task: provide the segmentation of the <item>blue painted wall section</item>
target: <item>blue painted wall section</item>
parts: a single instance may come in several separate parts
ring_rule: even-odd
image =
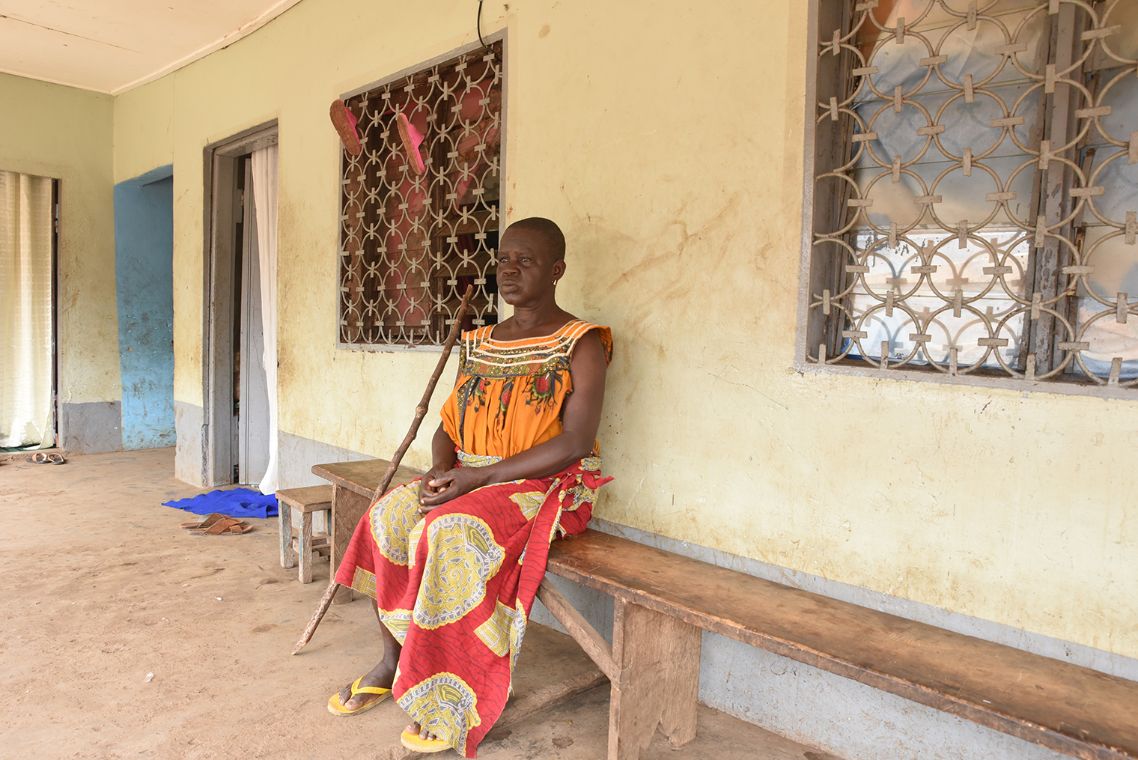
[[[166,166],[119,184],[114,188],[117,304],[122,385],[122,444],[124,449],[154,448],[175,445],[173,399],[172,208],[172,167]]]

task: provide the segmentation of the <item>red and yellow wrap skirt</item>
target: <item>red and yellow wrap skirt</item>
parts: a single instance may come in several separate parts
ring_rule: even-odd
[[[475,758],[478,745],[503,711],[533,602],[544,575],[551,541],[586,530],[598,488],[610,479],[601,476],[599,458],[590,456],[552,477],[488,485],[446,503],[423,516],[419,511],[419,481],[398,486],[374,502],[359,523],[334,579],[375,599],[380,620],[403,646],[392,694],[411,719],[467,757]],[[482,466],[498,460],[459,453],[460,466]]]

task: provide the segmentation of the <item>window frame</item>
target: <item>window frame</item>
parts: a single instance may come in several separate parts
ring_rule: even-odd
[[[817,226],[841,210],[841,198],[818,198],[815,190],[817,166],[826,162],[826,153],[843,155],[851,135],[841,133],[842,122],[834,127],[818,122],[817,108],[823,88],[826,99],[845,88],[843,56],[834,57],[833,74],[820,86],[820,30],[824,21],[827,28],[845,28],[855,10],[853,0],[807,0],[805,60],[802,197],[803,201],[793,369],[801,375],[840,376],[968,386],[1018,392],[1046,392],[1055,394],[1138,400],[1138,389],[1080,380],[1066,373],[1054,378],[1038,380],[993,373],[953,374],[932,369],[896,369],[876,367],[861,361],[832,364],[809,360],[809,346],[836,345],[836,334],[842,329],[838,320],[817,320],[812,325],[809,311],[813,292],[820,292],[839,276],[836,266],[814,266],[814,238]],[[1056,334],[1050,327],[1053,317],[1033,321],[1023,346],[1046,353],[1049,361],[1054,361]],[[1057,243],[1049,240],[1028,270],[1033,278],[1057,272]],[[1064,182],[1064,191],[1059,201],[1051,200],[1040,213],[1063,218],[1061,211],[1070,201],[1070,184],[1062,175],[1057,179],[1048,174],[1048,183]],[[1070,104],[1056,104],[1055,111],[1066,108],[1068,122],[1064,134],[1069,134],[1074,117]],[[1070,39],[1059,41],[1074,44],[1076,35],[1072,23],[1065,30],[1060,17],[1060,32]],[[1044,112],[1040,124],[1050,121],[1052,113]],[[1057,278],[1044,287],[1057,289]],[[1060,12],[1074,13],[1068,4]],[[839,292],[832,284],[829,289]]]
[[[341,94],[339,98],[345,101],[374,89],[408,77],[424,70],[499,42],[502,47],[501,117],[499,166],[498,233],[500,238],[506,227],[505,211],[508,207],[506,198],[508,189],[507,176],[507,146],[510,69],[509,45],[507,31],[503,30],[481,36],[486,45],[476,40],[406,67],[396,72]],[[335,349],[340,350],[398,354],[403,353],[440,353],[445,348],[443,344],[371,343],[346,343],[341,340],[340,322],[341,316],[341,258],[343,254],[340,228],[343,209],[340,201],[347,164],[347,154],[337,139],[336,145],[339,159],[333,192],[336,198],[336,261],[332,281],[333,301],[335,305]],[[500,320],[503,316],[504,301],[498,293],[495,308]]]

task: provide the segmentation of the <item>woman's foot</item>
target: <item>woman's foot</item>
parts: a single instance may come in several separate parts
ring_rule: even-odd
[[[428,740],[435,740],[439,738],[422,728],[419,723],[413,723],[409,725],[405,729],[408,733],[417,734],[420,738]]]
[[[451,749],[450,745],[429,732],[416,723],[412,723],[404,730],[401,736],[401,742],[403,746],[416,752],[424,754],[430,754],[447,751]]]
[[[374,687],[390,689],[393,684],[396,664],[387,662],[385,658],[359,680],[359,687]],[[387,695],[379,695],[367,693],[358,693],[353,696],[352,691],[353,684],[349,684],[338,693],[341,703],[348,712],[356,712],[370,703],[386,698]]]

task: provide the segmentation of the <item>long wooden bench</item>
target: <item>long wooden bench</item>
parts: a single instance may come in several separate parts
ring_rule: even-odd
[[[700,630],[708,630],[973,721],[1075,757],[1103,759],[1138,758],[1138,683],[732,571],[592,530],[578,538],[555,545],[549,564],[549,572],[615,597],[614,640],[610,655],[594,632],[574,633],[574,638],[587,638],[614,673],[610,729],[610,758],[636,758],[632,742],[644,742],[644,725],[654,729],[656,722],[682,742],[694,731],[694,684],[698,683]],[[685,696],[684,704],[676,703],[676,694]]]
[[[695,737],[701,630],[708,630],[909,699],[1078,758],[1113,760],[1138,759],[1138,683],[732,571],[595,531],[553,545],[548,572],[612,596],[615,602],[612,646],[547,582],[538,597],[611,681],[609,760],[635,760],[658,728],[678,747]],[[338,474],[337,487],[369,495],[387,462],[373,459],[371,463],[354,463],[350,480],[338,464],[313,467],[317,475]]]

